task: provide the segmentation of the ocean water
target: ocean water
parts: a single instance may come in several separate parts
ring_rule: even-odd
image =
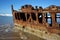
[[[13,17],[11,16],[0,16],[0,32],[10,32],[13,28],[14,27],[13,24]]]
[[[5,25],[9,25],[13,26],[13,17],[11,16],[0,16],[0,26]]]

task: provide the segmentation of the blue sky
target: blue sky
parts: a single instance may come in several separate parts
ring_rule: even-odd
[[[42,6],[43,8],[47,7],[51,5],[55,5],[60,6],[60,0],[0,0],[0,14],[12,14],[11,9],[11,5],[13,4],[15,10],[21,9],[20,8],[21,6],[27,4],[31,4],[33,6]]]

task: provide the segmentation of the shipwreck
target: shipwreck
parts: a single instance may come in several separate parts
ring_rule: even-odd
[[[31,33],[43,38],[47,39],[48,39],[48,37],[46,38],[46,35],[55,34],[60,35],[60,24],[57,23],[56,18],[56,14],[59,13],[60,13],[60,6],[52,5],[48,7],[44,8],[43,9],[40,5],[40,7],[36,6],[35,8],[31,5],[25,5],[20,7],[22,8],[18,10],[18,11],[13,9],[13,5],[11,6],[12,10],[12,14],[13,16],[14,26],[17,27],[15,28],[20,30],[24,29],[25,32],[27,32]],[[51,21],[49,25],[47,18],[48,20],[48,15],[47,14],[51,15],[50,16],[49,18],[51,19]],[[39,34],[42,30],[42,32],[43,32],[41,35]],[[45,33],[46,34],[45,37],[41,37],[45,35],[44,34],[42,34]],[[37,33],[35,32],[38,31]],[[52,38],[51,40],[53,40]],[[37,34],[35,34],[35,33],[36,33]],[[54,38],[54,40],[55,40],[55,39]],[[56,38],[56,40],[57,40],[57,39]],[[39,31],[40,31],[40,32],[39,32]]]

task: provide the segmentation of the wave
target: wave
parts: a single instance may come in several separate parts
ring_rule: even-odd
[[[11,32],[13,28],[14,27],[9,24],[4,24],[6,25],[1,25],[0,28],[0,32]]]

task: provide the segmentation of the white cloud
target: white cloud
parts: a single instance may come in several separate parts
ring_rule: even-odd
[[[0,14],[0,16],[12,16],[12,14]]]

